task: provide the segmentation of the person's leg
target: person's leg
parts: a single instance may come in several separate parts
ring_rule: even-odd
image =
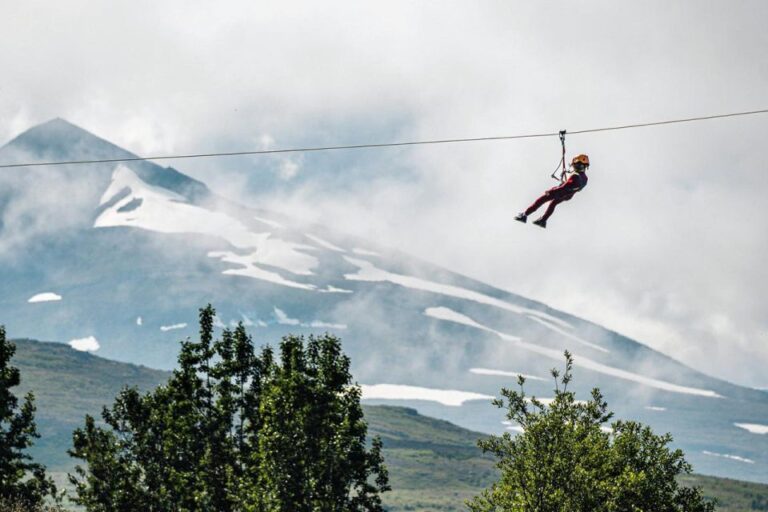
[[[540,197],[530,206],[524,212],[525,216],[529,216],[544,204],[549,201],[553,199],[547,191],[545,194]]]
[[[540,219],[546,222],[549,217],[553,214],[557,205],[566,200],[562,198],[553,199],[550,203],[547,209]]]

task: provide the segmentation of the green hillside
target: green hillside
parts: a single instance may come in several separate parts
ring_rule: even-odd
[[[71,443],[71,433],[76,427],[82,426],[84,414],[99,415],[102,407],[111,403],[118,392],[126,385],[138,387],[143,390],[149,390],[166,381],[170,373],[139,366],[117,362],[74,350],[65,344],[25,340],[12,340],[18,349],[11,363],[21,371],[21,385],[14,392],[18,396],[30,390],[35,394],[37,410],[36,417],[39,431],[42,437],[37,442],[31,453],[53,471],[68,471],[72,466],[72,461],[66,452]]]
[[[476,446],[477,439],[483,435],[456,426],[448,422],[420,415],[414,409],[386,406],[366,406],[365,412],[370,434],[382,436],[385,458],[390,474],[393,491],[385,495],[385,501],[391,510],[404,511],[442,511],[463,510],[462,503],[476,494],[496,480],[497,473],[492,459],[484,456]]]
[[[371,434],[381,436],[384,442],[384,454],[390,474],[393,491],[385,495],[385,502],[390,511],[448,511],[465,510],[463,502],[475,495],[496,479],[496,470],[492,459],[484,456],[476,447],[476,441],[483,435],[456,426],[448,422],[424,416],[409,408],[384,406],[365,406],[365,412]],[[145,391],[165,381],[170,373],[113,361],[73,350],[64,344],[14,340],[18,350],[12,364],[20,369],[22,377],[21,391],[33,390],[36,396],[38,425],[42,435],[33,453],[36,458],[58,474],[57,481],[64,482],[63,474],[73,466],[66,453],[71,441],[71,431],[81,424],[85,413],[97,415],[103,405],[109,404],[124,385],[137,386]],[[720,512],[768,510],[768,485],[701,476],[685,478],[685,485],[701,485],[706,495],[720,499]]]

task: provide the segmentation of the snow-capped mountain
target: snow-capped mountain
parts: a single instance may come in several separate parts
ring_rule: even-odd
[[[331,331],[340,336],[353,362],[353,371],[370,403],[403,404],[471,429],[492,432],[515,429],[489,401],[502,386],[513,387],[519,373],[528,376],[527,391],[545,399],[552,394],[548,369],[562,366],[564,349],[575,354],[575,388],[582,397],[593,387],[601,387],[617,417],[641,420],[673,435],[699,473],[768,482],[768,393],[744,388],[703,375],[639,343],[584,320],[412,258],[407,254],[335,232],[332,226],[303,226],[271,212],[230,202],[179,171],[144,161],[0,169],[0,319],[11,336],[63,341],[80,350],[96,350],[105,357],[161,368],[173,367],[180,339],[195,335],[197,309],[210,302],[217,308],[221,328],[243,320],[258,343],[276,343],[282,334]],[[118,159],[135,156],[61,119],[30,129],[0,149],[0,164],[50,160]]]

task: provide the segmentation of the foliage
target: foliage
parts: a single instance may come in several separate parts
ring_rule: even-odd
[[[43,504],[45,503],[31,504],[27,501],[11,498],[0,498],[0,511],[5,512],[65,512],[65,509],[62,508],[60,504]]]
[[[4,327],[0,325],[0,499],[30,508],[39,507],[45,500],[46,496],[56,496],[56,489],[52,480],[46,476],[44,467],[40,464],[33,462],[31,456],[25,452],[33,443],[33,439],[39,437],[34,419],[35,409],[33,394],[28,392],[20,408],[18,399],[10,389],[20,384],[21,379],[19,370],[9,364],[15,352],[15,345],[7,341]]]
[[[381,452],[381,440],[374,439],[370,448],[366,447],[367,426],[360,406],[360,388],[351,384],[350,361],[342,352],[339,339],[329,335],[308,338],[286,336],[280,345],[279,362],[269,346],[257,354],[242,324],[233,331],[225,329],[220,340],[213,341],[214,309],[210,306],[200,311],[200,341],[184,341],[178,359],[179,366],[167,383],[142,396],[136,389],[126,388],[118,395],[113,405],[101,413],[106,426],[98,426],[93,417],[86,416],[85,426],[74,431],[71,455],[86,462],[88,467],[78,467],[70,479],[77,492],[76,502],[91,511],[284,511],[382,511],[380,494],[388,489],[388,479]]]
[[[467,510],[463,503],[491,485],[500,475],[490,454],[483,455],[476,442],[483,434],[464,429],[450,423],[418,414],[415,410],[401,407],[362,405],[370,437],[380,435],[383,443],[383,451],[393,490],[383,494],[383,506],[390,512],[426,512]],[[46,465],[46,474],[52,476],[59,490],[66,489],[74,495],[74,491],[68,483],[66,473],[71,472],[75,459],[68,458],[66,465],[57,462],[58,453],[66,454],[67,448],[71,447],[72,431],[83,424],[83,414],[99,412],[103,404],[111,404],[124,384],[135,385],[146,392],[167,381],[172,374],[125,363],[120,363],[71,349],[65,344],[13,339],[16,349],[12,363],[21,371],[22,381],[16,394],[21,397],[27,390],[34,390],[37,410],[35,418],[41,437],[29,451],[37,461]],[[717,512],[741,512],[747,510],[758,510],[768,499],[768,485],[697,475],[682,475],[678,480],[684,486],[700,486],[705,497],[718,499]]]
[[[707,512],[714,510],[714,504],[704,501],[699,490],[679,486],[676,476],[691,473],[691,467],[685,460],[682,451],[668,448],[673,438],[668,434],[656,436],[649,427],[630,421],[613,422],[609,433],[600,428],[613,417],[599,390],[593,389],[590,400],[583,402],[577,401],[574,393],[567,389],[572,377],[572,356],[565,351],[566,367],[561,379],[558,370],[551,370],[555,381],[555,399],[547,406],[537,399],[525,396],[523,376],[518,379],[519,391],[502,390],[502,397],[494,402],[498,407],[507,409],[507,419],[523,427],[523,433],[515,436],[508,433],[479,441],[479,446],[496,457],[501,476],[499,481],[467,504],[473,512],[508,511],[512,512],[601,511]]]

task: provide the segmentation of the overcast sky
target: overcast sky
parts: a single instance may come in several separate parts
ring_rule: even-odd
[[[572,130],[768,108],[768,3],[763,0],[617,1],[498,1],[260,2],[52,0],[2,3],[0,66],[0,143],[33,125],[60,116],[140,155],[503,135]],[[557,138],[319,154],[173,162],[173,166],[203,180],[223,195],[352,232],[612,328],[708,373],[747,385],[768,387],[768,177],[765,151],[768,115],[568,137],[569,156],[588,152],[592,161],[589,187],[555,213],[546,232],[511,220],[553,181],[548,177],[560,156]]]

